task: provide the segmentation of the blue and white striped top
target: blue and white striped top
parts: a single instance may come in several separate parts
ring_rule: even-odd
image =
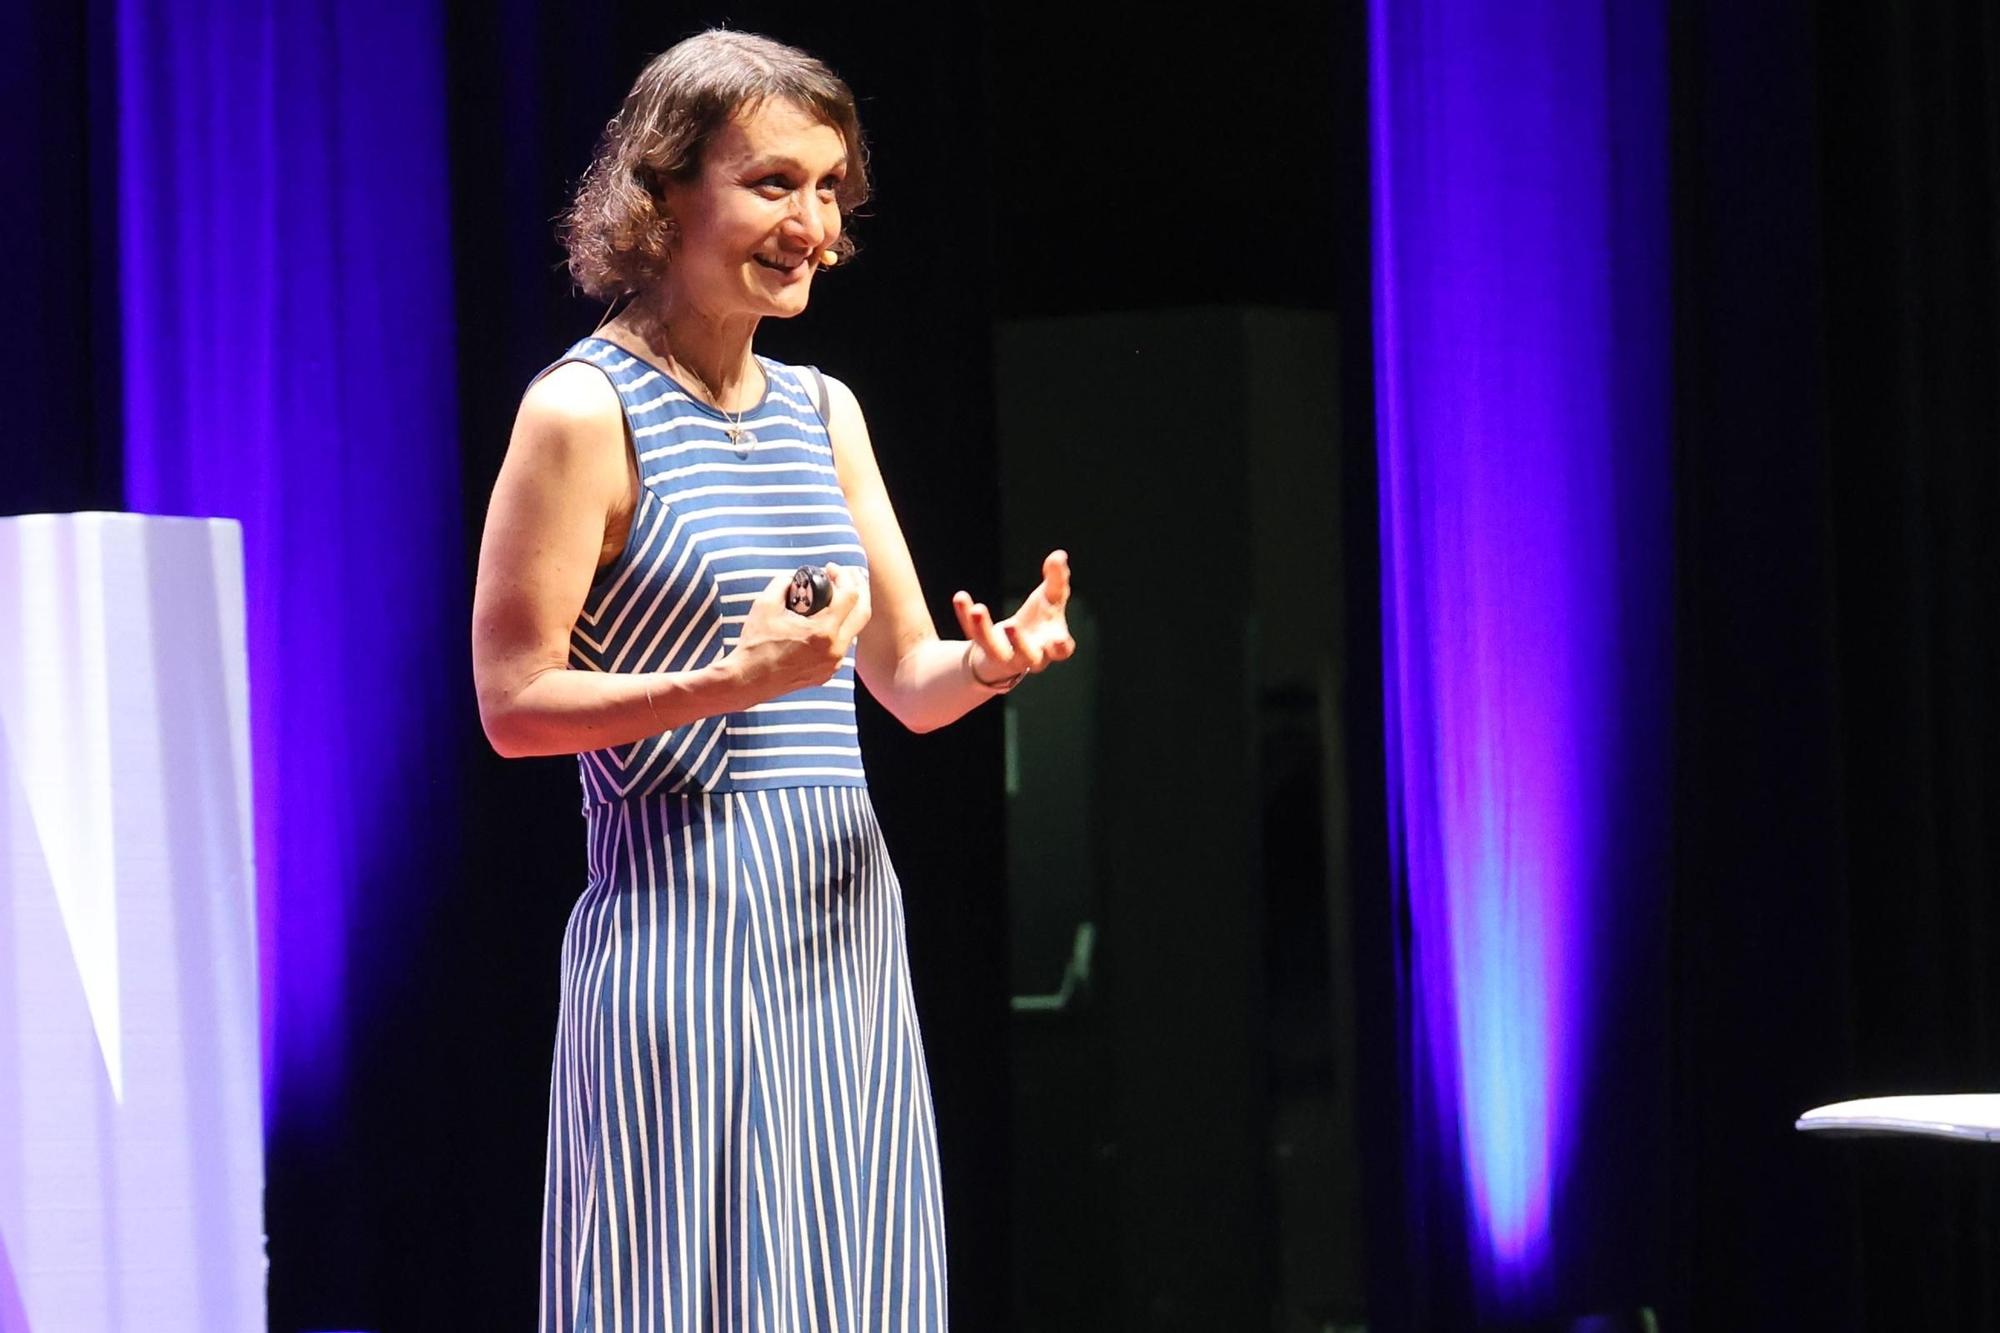
[[[611,672],[679,671],[707,665],[727,656],[751,600],[776,576],[828,561],[865,570],[865,557],[836,475],[828,430],[818,408],[817,374],[759,357],[768,385],[763,401],[742,416],[736,445],[725,426],[736,421],[695,398],[665,372],[607,341],[587,337],[555,364],[581,360],[600,367],[619,392],[642,484],[625,549],[594,580],[571,635],[570,663],[577,669]],[[675,792],[730,792],[798,786],[866,786],[855,722],[853,649],[830,681],[732,714],[710,717],[632,744],[579,755],[586,806]]]

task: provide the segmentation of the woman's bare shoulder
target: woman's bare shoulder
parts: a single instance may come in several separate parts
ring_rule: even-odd
[[[630,508],[630,468],[622,408],[616,388],[600,370],[588,364],[574,362],[558,365],[529,386],[519,407],[503,470],[561,487],[580,486],[582,494],[602,497],[606,513],[613,516]]]
[[[622,410],[617,391],[603,371],[584,362],[563,362],[535,380],[525,392],[517,416],[516,437],[530,436],[583,441],[608,431],[614,440],[622,441]]]

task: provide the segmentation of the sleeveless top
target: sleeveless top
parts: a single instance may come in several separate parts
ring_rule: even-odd
[[[805,565],[837,564],[865,571],[865,557],[836,474],[817,372],[757,357],[768,384],[763,400],[742,416],[737,443],[728,432],[737,420],[696,399],[664,371],[605,340],[586,337],[557,362],[584,361],[600,367],[618,391],[641,484],[625,547],[594,579],[570,638],[570,662],[576,669],[628,673],[691,670],[719,661],[731,650],[750,603],[772,580]],[[852,646],[830,681],[734,713],[704,718],[645,740],[578,755],[586,808],[666,793],[724,793],[799,786],[865,787],[855,722]]]

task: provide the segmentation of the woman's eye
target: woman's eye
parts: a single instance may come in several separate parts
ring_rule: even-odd
[[[752,182],[753,188],[774,198],[793,192],[798,187],[791,177],[781,175],[771,175]],[[819,192],[830,197],[836,195],[844,180],[842,176],[830,176],[821,180],[816,187]]]

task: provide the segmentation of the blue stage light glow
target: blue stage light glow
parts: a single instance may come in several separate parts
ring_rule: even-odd
[[[275,1100],[307,1117],[343,1079],[346,1007],[373,991],[373,979],[350,958],[350,939],[370,913],[413,915],[424,907],[398,869],[425,840],[451,831],[417,827],[456,760],[453,693],[462,694],[466,600],[457,472],[441,12],[425,0],[311,0],[297,5],[208,0],[118,0],[119,213],[126,505],[137,512],[236,517],[245,531],[267,1120]]]
[[[1628,762],[1648,762],[1632,735],[1654,729],[1663,699],[1627,691],[1633,637],[1656,642],[1634,613],[1665,615],[1669,559],[1660,517],[1670,503],[1664,18],[1657,0],[1370,0],[1372,219],[1387,753],[1393,865],[1411,936],[1402,996],[1418,1174],[1455,1176],[1445,1190],[1463,1210],[1465,1255],[1482,1305],[1498,1313],[1544,1305],[1561,1264],[1560,1203],[1592,1074],[1602,990],[1616,973],[1621,894],[1642,891],[1616,872]]]

